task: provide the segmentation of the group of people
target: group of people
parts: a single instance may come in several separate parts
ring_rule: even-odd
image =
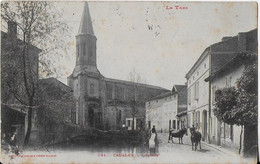
[[[190,129],[190,131],[199,131],[198,128],[193,125],[192,126]],[[156,128],[155,130],[155,125],[153,125],[153,128],[151,130],[151,134],[154,133],[157,135]],[[173,129],[170,129],[170,131],[173,131]],[[184,126],[184,128],[185,128],[185,127]]]

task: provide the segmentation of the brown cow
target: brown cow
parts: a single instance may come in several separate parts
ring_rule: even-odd
[[[183,139],[182,141],[183,136],[187,131],[187,129],[185,128],[182,129],[177,131],[170,131],[168,140],[168,144],[171,139],[173,144],[174,142],[173,141],[173,137],[178,138],[179,138],[179,144],[182,143],[183,145]]]

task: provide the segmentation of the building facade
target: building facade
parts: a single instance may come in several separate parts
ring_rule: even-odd
[[[188,124],[190,128],[193,124],[202,134],[202,139],[205,141],[210,141],[210,132],[212,112],[212,108],[210,102],[209,104],[209,100],[211,93],[211,84],[204,81],[206,78],[214,73],[223,66],[240,52],[244,49],[245,45],[245,37],[244,33],[239,33],[239,35],[232,37],[223,37],[222,41],[214,44],[205,49],[202,54],[185,76],[187,80],[188,90]]]
[[[187,102],[186,85],[174,85],[172,91],[173,92],[168,92],[157,96],[146,102],[146,125],[148,129],[150,129],[154,126],[155,126],[157,131],[160,132],[169,132],[169,129],[177,130],[187,126],[185,125],[187,124],[186,113],[187,106],[186,104]],[[178,114],[182,114],[178,116]]]
[[[247,51],[255,52],[256,42],[257,42],[255,36],[257,36],[256,31],[257,30],[253,30],[245,33],[240,33],[236,36],[232,37],[223,37],[222,41],[214,44],[205,49],[205,50],[189,71],[185,76],[187,80],[188,90],[188,107],[187,111],[188,123],[188,127],[191,127],[193,124],[202,134],[202,140],[210,142],[212,138],[215,143],[216,139],[216,131],[211,129],[215,126],[216,121],[213,115],[212,111],[214,107],[212,105],[212,84],[205,81],[208,77],[213,75],[235,57],[239,53]],[[226,130],[233,131],[227,126],[221,128]]]
[[[6,32],[1,31],[1,132],[2,138],[9,138],[16,135],[17,146],[22,146],[27,129],[28,125],[28,107],[26,104],[28,100],[26,93],[25,82],[24,80],[25,78],[29,84],[27,88],[32,89],[30,83],[37,83],[38,79],[38,72],[39,54],[41,50],[35,46],[29,45],[28,49],[28,53],[23,53],[23,47],[25,43],[18,38],[17,27],[16,22],[8,21],[8,31]],[[31,140],[36,138],[38,131],[35,127],[35,121],[33,116],[32,121]],[[25,63],[27,69],[25,69],[23,63]],[[26,76],[22,73],[26,70]],[[32,114],[35,115],[35,113]]]
[[[227,88],[232,87],[236,87],[236,83],[238,79],[242,76],[243,72],[247,66],[248,65],[253,63],[256,59],[256,55],[254,52],[253,54],[244,52],[246,53],[240,53],[224,66],[208,78],[207,77],[206,81],[211,83],[211,101],[210,101],[212,109],[213,110],[215,106],[215,91],[219,89]],[[234,125],[230,125],[225,123],[220,122],[213,113],[211,120],[211,134],[210,138],[211,142],[212,143],[223,146],[230,147],[237,149],[239,148],[240,140],[241,126]]]
[[[207,127],[208,109],[208,102],[207,98],[209,93],[208,92],[208,85],[204,80],[209,74],[209,48],[207,48],[193,67],[186,76],[187,80],[187,89],[188,87],[187,94],[188,101],[187,106],[187,111],[188,127],[190,127],[193,125],[197,127],[202,133],[205,138],[206,134]]]
[[[104,77],[98,70],[96,62],[96,43],[97,39],[94,34],[88,4],[85,3],[81,21],[78,33],[76,37],[76,65],[72,74],[68,78],[68,84],[73,90],[73,94],[76,100],[76,124],[104,129],[119,129],[123,127],[134,125],[135,129],[140,125],[144,126],[145,108],[145,100],[146,100],[154,96],[169,91],[164,88],[122,80],[112,79]],[[133,120],[137,121],[132,122]]]
[[[244,49],[240,49],[240,52],[237,52],[236,56],[218,70],[205,79],[206,82],[210,83],[211,89],[211,93],[209,101],[212,110],[216,107],[214,106],[215,102],[215,91],[219,89],[233,87],[237,87],[236,83],[238,79],[242,76],[243,72],[249,64],[250,65],[256,62],[257,58],[257,29],[241,34],[245,37]],[[212,113],[210,139],[212,143],[214,143],[218,145],[230,147],[234,148],[238,148],[240,144],[240,140],[241,126],[231,125],[218,121],[216,117]]]
[[[179,121],[180,127],[181,128],[185,128],[183,127],[187,128],[188,127],[187,116],[187,86],[186,84],[184,85],[174,85],[172,91],[173,93],[177,94],[178,101],[177,104],[178,102],[177,109],[177,124]]]

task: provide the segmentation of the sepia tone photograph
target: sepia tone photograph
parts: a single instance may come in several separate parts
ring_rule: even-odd
[[[1,1],[1,149],[0,162],[5,163],[156,163],[258,163],[258,146],[258,2],[211,2],[199,1],[195,2],[161,1],[56,1]]]

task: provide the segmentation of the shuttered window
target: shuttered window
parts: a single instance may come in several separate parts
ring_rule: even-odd
[[[188,103],[190,106],[191,102],[191,89],[189,89],[188,92]]]
[[[195,100],[199,100],[199,82],[198,80],[195,84]]]

